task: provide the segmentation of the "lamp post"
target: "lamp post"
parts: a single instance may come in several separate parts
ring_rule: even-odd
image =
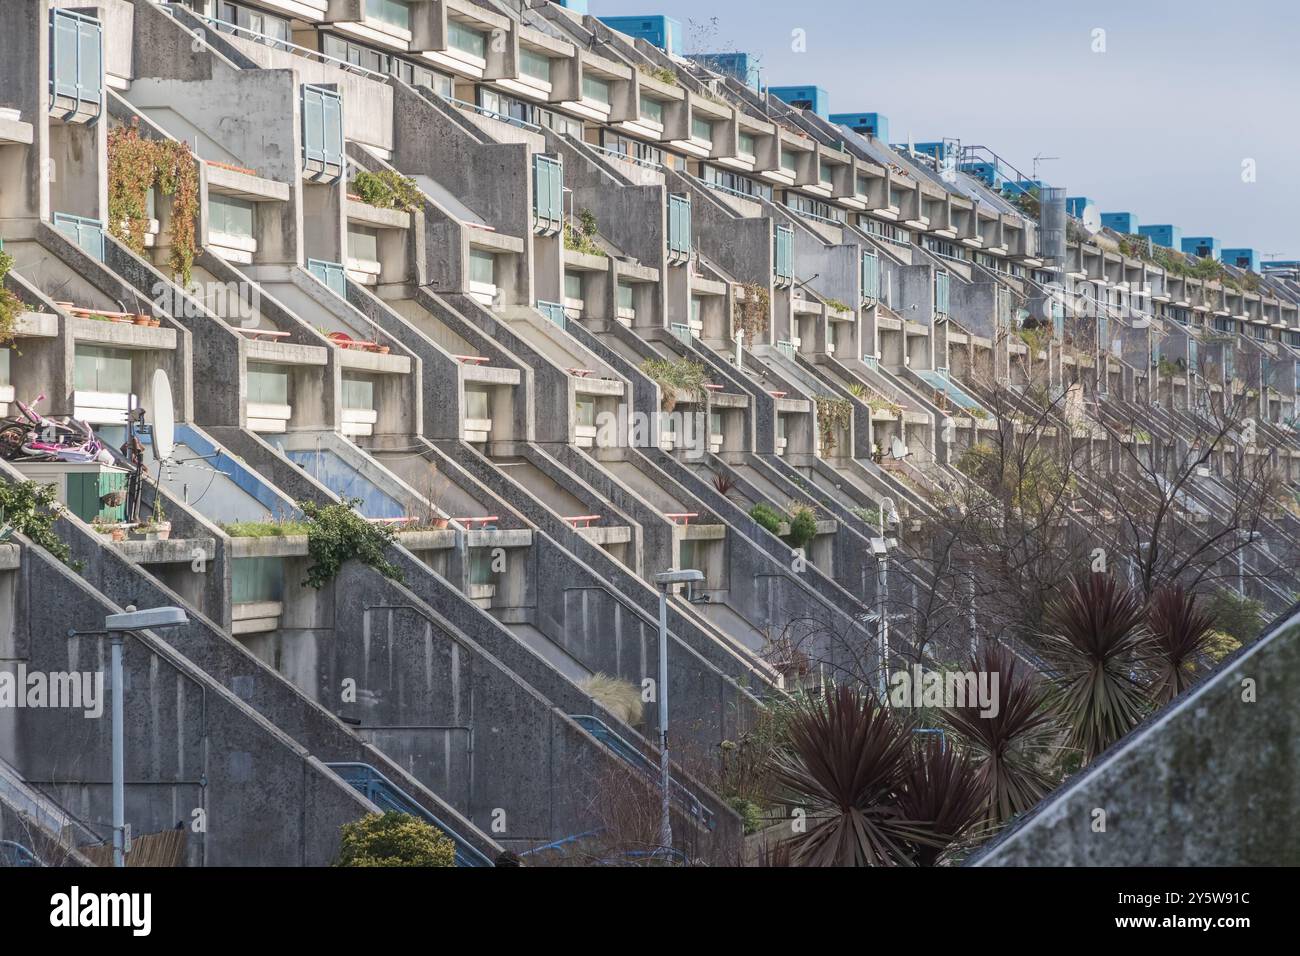
[[[189,622],[188,616],[181,608],[166,606],[139,611],[129,605],[125,613],[106,615],[104,631],[69,631],[67,636],[108,635],[111,647],[111,682],[112,694],[111,717],[112,813],[113,866],[125,867],[124,724],[124,702],[122,652],[126,634],[144,630],[183,625]]]
[[[661,804],[660,845],[666,849],[672,847],[672,836],[670,814],[670,767],[668,733],[668,649],[667,600],[670,589],[677,584],[692,584],[704,581],[704,575],[700,570],[685,569],[667,571],[655,575],[655,581],[659,588],[659,617],[658,678],[656,686],[658,711],[661,781]]]
[[[879,537],[871,538],[870,545],[877,562],[877,586],[876,593],[878,608],[878,625],[880,641],[881,694],[885,693],[888,684],[889,629],[888,612],[888,548],[895,542],[886,536],[888,527],[897,525],[900,520],[892,498],[883,498],[879,505]]]

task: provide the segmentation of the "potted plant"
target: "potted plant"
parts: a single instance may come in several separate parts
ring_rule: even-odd
[[[133,319],[134,324],[137,326],[146,327],[150,325],[150,317],[146,314],[136,314]]]

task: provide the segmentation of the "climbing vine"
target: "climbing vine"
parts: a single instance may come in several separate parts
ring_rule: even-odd
[[[848,399],[827,395],[816,395],[814,399],[818,430],[820,436],[822,455],[828,457],[837,445],[837,432],[849,426],[852,416],[852,403]]]
[[[745,294],[744,300],[735,299],[734,320],[735,329],[744,331],[746,344],[751,344],[766,332],[768,327],[770,306],[770,294],[766,288],[755,283],[745,283],[743,287]]]
[[[402,581],[401,570],[385,559],[384,553],[395,537],[395,530],[387,525],[377,525],[369,521],[356,510],[363,500],[344,498],[338,504],[320,505],[310,501],[298,502],[307,523],[309,565],[304,584],[319,590],[332,580],[346,561],[355,559],[375,569],[387,578]]]
[[[140,136],[137,124],[112,129],[108,138],[108,206],[109,232],[138,254],[143,255],[145,250],[145,235],[148,221],[148,193],[155,187],[172,200],[169,265],[174,275],[179,276],[183,284],[189,284],[196,250],[196,225],[199,197],[198,176],[194,159],[187,145],[179,141],[145,139]]]

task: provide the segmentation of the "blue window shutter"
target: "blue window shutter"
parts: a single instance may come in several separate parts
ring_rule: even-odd
[[[322,91],[325,163],[343,165],[343,126],[341,100],[337,93]]]
[[[77,97],[78,93],[78,70],[79,30],[77,21],[58,10],[52,10],[51,15],[51,45],[52,93],[57,96]]]
[[[325,162],[324,135],[324,110],[320,90],[309,86],[303,86],[302,93],[303,137],[305,160],[310,161]]]

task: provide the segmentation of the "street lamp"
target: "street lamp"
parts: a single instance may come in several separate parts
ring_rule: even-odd
[[[678,584],[691,584],[703,582],[705,577],[701,571],[692,569],[666,571],[655,575],[655,581],[659,588],[659,640],[657,693],[661,774],[661,808],[660,845],[666,849],[672,847],[672,838],[670,814],[670,769],[668,735],[668,650],[667,599],[670,588]]]
[[[111,647],[111,670],[112,708],[111,713],[113,866],[125,867],[124,737],[124,707],[122,649],[126,634],[145,630],[184,625],[190,621],[182,608],[169,606],[138,610],[129,605],[125,613],[106,615],[104,631],[68,631],[68,637],[107,634]]]
[[[878,508],[879,520],[879,537],[873,537],[870,541],[871,551],[877,562],[877,584],[876,593],[878,608],[878,626],[880,642],[880,658],[881,688],[882,694],[888,682],[889,632],[888,627],[888,549],[892,546],[896,546],[896,540],[886,536],[888,527],[898,526],[900,519],[892,497],[882,498]]]

